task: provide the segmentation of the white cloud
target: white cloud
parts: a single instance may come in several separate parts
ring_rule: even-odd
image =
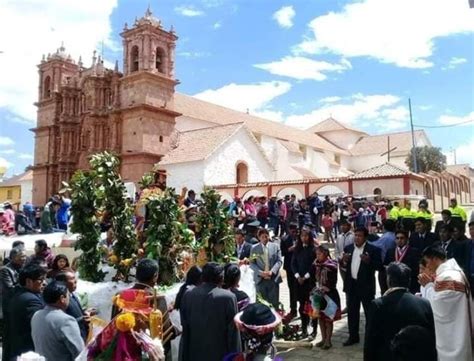
[[[8,137],[0,136],[0,146],[10,146],[14,144],[15,143],[12,139]]]
[[[4,150],[0,150],[0,154],[10,155],[15,153],[15,150],[11,149],[6,149]]]
[[[456,57],[452,57],[449,61],[447,66],[442,68],[444,70],[453,69],[462,64],[466,63],[468,59],[464,58]]]
[[[293,19],[295,15],[296,14],[294,9],[293,6],[285,6],[276,11],[273,15],[273,19],[275,19],[281,28],[291,28],[293,25]]]
[[[312,34],[293,49],[297,54],[306,53],[314,54],[324,52],[339,54],[345,57],[357,57],[364,56],[374,58],[384,63],[394,64],[400,67],[417,68],[427,68],[434,65],[430,59],[433,53],[435,39],[456,34],[465,34],[474,32],[474,12],[468,9],[465,0],[363,0],[347,4],[341,12],[331,12],[325,15],[317,17],[310,22],[309,27]]]
[[[222,27],[222,22],[220,21],[217,22],[213,24],[213,29],[217,30],[218,29]]]
[[[254,113],[264,114],[264,112],[270,110],[269,105],[271,100],[288,92],[291,88],[291,84],[286,82],[275,81],[250,84],[238,84],[232,83],[217,89],[209,89],[194,95],[197,98],[237,110],[244,112],[248,111]],[[273,112],[272,117],[278,117],[277,113]]]
[[[331,63],[324,61],[318,61],[303,57],[297,56],[286,56],[280,60],[264,64],[255,64],[254,67],[269,71],[271,73],[277,75],[284,76],[300,80],[309,79],[311,80],[322,81],[328,77],[323,73],[330,72],[337,72],[339,73],[352,68],[351,63],[345,59],[343,59],[338,63]]]
[[[400,105],[400,98],[390,94],[374,95],[354,94],[343,102],[326,104],[321,107],[306,114],[298,115],[294,115],[287,117],[286,124],[305,129],[310,127],[319,122],[331,117],[348,124],[362,126],[367,122],[372,126],[372,130],[378,131],[399,129],[405,127],[408,122],[408,111],[405,106]]]
[[[421,105],[417,107],[419,108],[417,109],[423,110],[421,111],[426,111],[431,109],[434,107],[431,105]]]
[[[3,168],[9,169],[9,168],[13,167],[13,164],[5,159],[6,158],[0,157],[0,169]]]
[[[446,115],[441,115],[439,118],[439,123],[443,125],[448,125],[461,124],[472,127],[473,126],[474,118],[474,111],[462,116]]]
[[[205,15],[204,11],[198,9],[193,6],[189,5],[191,6],[179,6],[174,8],[175,12],[183,16],[190,17],[196,17]]]
[[[341,100],[342,100],[342,98],[338,96],[328,96],[330,97],[326,97],[319,100],[320,103],[332,103],[337,102]]]
[[[454,164],[454,154],[456,157],[456,164],[462,164],[469,163],[473,168],[474,164],[474,151],[473,153],[474,145],[474,136],[466,142],[461,144],[454,149],[446,150],[442,153],[446,155],[448,164]]]
[[[197,58],[208,57],[212,54],[210,52],[196,51],[194,52],[185,51],[177,53],[178,56],[181,56],[187,58]]]
[[[18,157],[19,159],[30,160],[34,159],[33,155],[31,154],[26,153],[22,153],[18,155]]]
[[[83,57],[85,64],[89,64],[88,59],[94,49],[103,41],[108,48],[119,48],[111,39],[111,30],[110,15],[117,4],[117,0],[92,0],[74,1],[52,0],[37,0],[33,1],[2,1],[0,20],[0,34],[12,34],[2,38],[0,61],[0,105],[15,114],[18,119],[25,119],[33,123],[36,118],[36,109],[33,104],[37,100],[38,84],[38,70],[36,65],[40,63],[42,54],[55,51],[63,40],[67,51],[77,61],[79,54]]]

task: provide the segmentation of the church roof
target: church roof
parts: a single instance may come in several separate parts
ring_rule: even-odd
[[[177,146],[164,156],[158,164],[161,165],[173,164],[198,161],[207,159],[215,151],[231,137],[241,129],[245,127],[244,123],[235,123],[222,126],[217,126],[206,128],[193,130],[182,132],[178,132]],[[270,165],[271,164],[256,140],[249,132],[248,134],[254,141],[256,146],[260,148],[263,155]]]
[[[382,177],[399,176],[408,175],[412,173],[396,165],[389,163],[384,164],[380,165],[364,170],[353,175],[348,178],[351,179],[360,179],[375,178]]]
[[[392,151],[396,154],[405,154],[410,153],[412,146],[411,131],[404,131],[402,132],[388,133],[377,135],[370,135],[362,137],[349,151],[352,155],[357,156],[364,155],[381,154],[387,151],[388,141],[388,137],[390,137],[390,149],[397,148]],[[429,140],[424,130],[415,130],[415,139],[417,144],[430,145]]]
[[[310,133],[306,130],[302,130],[273,121],[261,118],[214,104],[186,95],[179,93],[175,93],[174,102],[175,110],[185,116],[210,122],[217,124],[224,125],[244,122],[247,128],[253,133],[262,134],[279,139],[293,142],[322,150],[332,151],[339,154],[348,154],[348,152],[338,147],[324,139],[319,135]]]
[[[31,180],[33,179],[33,171],[31,170],[27,170],[29,171],[11,177],[2,181],[0,181],[0,187],[9,187],[20,186],[21,182]]]
[[[311,127],[306,130],[313,133],[320,133],[332,131],[343,130],[348,130],[365,135],[368,134],[362,131],[351,127],[331,117],[319,123],[318,123]]]
[[[304,179],[317,179],[318,177],[313,172],[308,169],[304,167],[298,166],[292,166],[293,170],[294,170],[300,174],[303,178]]]

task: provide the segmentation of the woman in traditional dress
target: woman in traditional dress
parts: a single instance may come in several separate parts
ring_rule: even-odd
[[[239,266],[232,263],[228,263],[224,268],[224,283],[223,288],[230,291],[236,296],[237,300],[238,311],[241,311],[250,304],[250,299],[246,292],[239,289],[239,284],[241,276],[241,272]]]
[[[304,226],[301,230],[299,238],[296,243],[294,252],[292,258],[291,268],[296,281],[295,293],[299,304],[299,311],[301,319],[302,338],[308,338],[308,333],[307,331],[310,318],[305,308],[306,303],[308,302],[310,293],[315,284],[313,263],[315,259],[315,244],[310,228]],[[313,319],[311,337],[315,339],[317,331],[317,319]]]
[[[326,350],[332,347],[331,341],[333,330],[333,322],[341,319],[340,298],[336,287],[337,283],[337,275],[338,265],[336,261],[330,257],[329,249],[325,246],[322,245],[317,247],[316,252],[316,259],[314,263],[315,267],[316,287],[324,294],[325,298],[319,314],[319,323],[321,332],[322,340],[316,344],[319,347]],[[333,306],[331,310],[330,309],[329,305]]]
[[[276,350],[272,342],[274,331],[281,322],[280,316],[268,306],[259,303],[255,303],[247,306],[244,311],[240,312],[235,316],[234,321],[241,334],[244,341],[244,352],[231,354],[226,356],[223,361],[273,361],[282,360],[279,358],[275,358]]]

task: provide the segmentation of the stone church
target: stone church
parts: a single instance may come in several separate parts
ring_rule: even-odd
[[[200,191],[205,185],[216,186],[288,181],[295,182],[311,179],[345,179],[368,168],[382,166],[387,162],[387,142],[394,150],[388,153],[390,164],[405,170],[404,158],[411,152],[410,132],[403,132],[373,136],[330,118],[309,129],[303,130],[209,103],[174,91],[179,82],[175,78],[175,50],[177,37],[173,29],[165,30],[161,22],[149,10],[129,28],[126,23],[121,35],[123,42],[123,67],[120,73],[117,62],[114,70],[105,68],[103,59],[94,54],[91,67],[84,67],[81,58],[76,62],[68,56],[63,45],[54,53],[44,57],[39,65],[38,114],[35,135],[35,160],[33,168],[33,204],[42,206],[77,169],[87,169],[89,155],[105,150],[113,151],[121,157],[121,175],[125,182],[135,183],[156,165],[168,171],[168,183],[179,190],[184,186]],[[415,133],[417,146],[430,145],[430,141],[423,130]]]

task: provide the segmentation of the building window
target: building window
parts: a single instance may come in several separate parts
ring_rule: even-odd
[[[376,188],[373,190],[373,194],[376,195],[380,195],[378,196],[382,195],[382,190],[380,188]]]
[[[341,163],[341,159],[340,155],[337,155],[336,153],[334,160],[335,158],[335,162],[340,165]]]
[[[248,165],[243,162],[239,162],[236,167],[236,182],[237,184],[248,183]]]
[[[135,72],[139,70],[139,51],[138,46],[133,46],[131,52],[131,72]]]
[[[157,47],[156,50],[155,66],[159,73],[165,73],[164,68],[164,62],[165,54],[162,48]]]
[[[162,143],[163,141],[163,136],[160,135],[159,138],[159,142]]]
[[[7,200],[12,200],[12,190],[7,190]]]
[[[50,76],[47,76],[44,81],[44,85],[43,94],[44,98],[49,98],[51,95],[51,80]]]

